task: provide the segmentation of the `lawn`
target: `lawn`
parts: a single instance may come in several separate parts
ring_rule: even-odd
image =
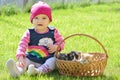
[[[23,34],[26,30],[26,29],[31,27],[32,25],[29,20],[29,14],[27,13],[22,13],[17,15],[7,16],[0,16],[0,63],[0,80],[81,80],[120,80],[120,59],[119,61],[120,55],[120,50],[119,52],[120,46],[120,31],[119,33],[120,29],[120,3],[112,3],[110,4],[106,4],[92,5],[84,7],[76,7],[72,9],[64,9],[54,10],[53,13],[53,22],[49,25],[55,26],[63,36],[64,37],[66,37],[71,34],[79,33],[88,34],[94,37],[100,41],[103,44],[107,51],[108,56],[109,56],[108,60],[107,65],[103,74],[97,77],[74,77],[70,76],[60,75],[58,71],[56,70],[51,73],[44,75],[32,76],[28,76],[27,73],[26,73],[19,78],[11,78],[6,68],[5,64],[8,58],[13,58],[16,60],[15,56],[17,47],[20,39]],[[100,46],[101,45],[97,45],[97,42],[87,37],[81,37],[83,38],[75,37],[71,37],[70,39],[66,40],[65,50],[62,52],[66,52],[72,50],[78,50],[86,52],[104,52]],[[79,42],[79,46],[78,44]]]

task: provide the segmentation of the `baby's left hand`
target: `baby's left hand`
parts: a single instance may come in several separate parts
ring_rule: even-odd
[[[56,52],[58,46],[57,45],[49,44],[47,45],[48,49],[48,52],[51,53]]]

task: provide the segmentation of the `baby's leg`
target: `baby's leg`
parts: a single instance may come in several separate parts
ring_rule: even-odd
[[[6,63],[6,66],[8,70],[9,71],[11,76],[13,77],[17,77],[24,73],[29,65],[32,64],[33,64],[35,63],[26,58],[26,63],[24,67],[22,67],[18,66],[19,63],[14,61],[13,59],[9,59]],[[35,66],[38,66],[38,64],[35,64]]]
[[[41,73],[47,73],[53,71],[55,68],[55,59],[56,58],[52,57],[48,59],[47,59],[45,63],[39,67],[38,68]]]
[[[43,74],[53,71],[55,68],[55,58],[53,57],[48,59],[47,59],[45,63],[39,67],[37,68],[34,67],[34,65],[30,65],[28,68],[28,74],[30,75],[39,74],[37,73],[42,74]]]
[[[28,65],[32,65],[31,64],[35,66],[36,67],[40,67],[42,65],[38,63],[32,61],[27,58],[26,59],[26,68],[30,66]]]
[[[16,65],[18,64],[12,59],[9,59],[6,64],[6,66],[8,70],[9,71],[11,76],[13,77],[17,77],[21,75],[24,71],[24,69]]]

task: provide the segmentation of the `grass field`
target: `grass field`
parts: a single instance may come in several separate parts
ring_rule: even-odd
[[[65,37],[71,34],[77,33],[81,33],[88,34],[94,37],[100,41],[103,44],[107,51],[108,56],[109,56],[107,65],[103,74],[103,75],[96,77],[76,77],[61,75],[59,75],[59,73],[57,70],[45,75],[32,76],[32,77],[27,75],[27,73],[26,73],[19,78],[11,78],[6,68],[5,64],[7,60],[7,59],[12,58],[16,59],[15,56],[17,47],[20,39],[22,35],[25,31],[28,28],[32,26],[29,20],[29,15],[28,13],[15,15],[11,16],[0,16],[0,80],[120,80],[120,56],[119,52],[120,53],[119,49],[120,49],[120,23],[120,3],[114,3],[110,4],[105,4],[93,5],[84,7],[69,9],[64,9],[54,10],[53,13],[53,21],[51,24],[51,25],[56,27],[63,36],[64,37]],[[103,52],[102,48],[94,41],[92,39],[85,37],[80,38],[78,37],[71,37],[70,39],[66,40],[65,50],[62,52],[66,52],[72,50],[80,50],[86,52],[90,52],[94,51]]]

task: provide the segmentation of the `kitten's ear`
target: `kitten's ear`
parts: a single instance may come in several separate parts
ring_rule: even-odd
[[[76,53],[75,58],[78,59],[79,55],[77,54]]]

